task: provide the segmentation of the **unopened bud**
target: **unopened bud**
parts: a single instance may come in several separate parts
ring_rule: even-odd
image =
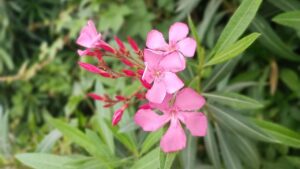
[[[151,89],[152,85],[148,83],[144,80],[143,81],[140,77],[140,81],[143,86],[148,89]]]
[[[121,71],[125,74],[125,75],[129,77],[133,77],[137,75],[136,74],[134,71],[131,70],[127,70],[125,69]]]
[[[139,48],[137,44],[132,38],[128,36],[127,38],[129,43],[134,51],[137,53],[139,52]]]
[[[90,93],[87,95],[95,100],[102,100],[100,101],[104,100],[104,98],[94,93]]]
[[[126,97],[119,95],[115,96],[115,97],[118,101],[122,101],[126,100]]]
[[[126,104],[121,107],[121,108],[114,112],[114,114],[112,120],[112,124],[113,126],[117,125],[122,118],[124,111],[128,106],[128,104]]]

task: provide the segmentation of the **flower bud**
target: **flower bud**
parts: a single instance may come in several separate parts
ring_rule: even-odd
[[[113,119],[112,120],[112,124],[113,126],[117,125],[122,118],[124,111],[128,106],[128,104],[126,104],[121,107],[121,108],[114,112]]]
[[[127,38],[129,43],[134,51],[137,53],[139,52],[139,48],[137,44],[132,38],[128,36]]]
[[[151,107],[149,103],[146,103],[142,105],[138,108],[141,109],[151,109]]]
[[[128,70],[125,69],[121,71],[127,76],[130,77],[134,77],[136,75],[134,71],[130,70]]]
[[[114,54],[116,53],[115,49],[112,48],[109,44],[105,43],[101,43],[100,45],[99,43],[100,48],[101,48],[106,51]]]
[[[100,101],[104,100],[104,98],[94,93],[90,93],[87,95],[95,100],[100,100]]]
[[[140,81],[143,86],[147,89],[151,89],[152,85],[145,81],[140,78]]]
[[[115,96],[115,97],[118,101],[122,101],[126,100],[126,97],[119,95]]]
[[[119,47],[119,48],[121,52],[125,52],[126,50],[124,43],[116,36],[114,38]]]
[[[132,62],[127,59],[123,58],[121,58],[121,61],[126,65],[130,67],[133,67],[134,65]]]

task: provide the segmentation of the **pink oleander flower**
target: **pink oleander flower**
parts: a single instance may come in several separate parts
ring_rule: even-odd
[[[183,129],[181,125],[183,123],[193,136],[205,136],[207,127],[207,120],[206,116],[202,113],[196,111],[202,107],[205,103],[205,99],[200,95],[190,88],[185,88],[177,93],[175,101],[173,101],[172,95],[167,95],[163,102],[160,104],[150,103],[152,108],[156,108],[163,112],[163,114],[159,115],[150,109],[139,109],[134,118],[135,123],[140,126],[146,131],[155,131],[162,127],[167,123],[170,122],[170,125],[167,131],[160,141],[160,146],[165,153],[172,152],[181,150],[185,148],[186,144],[186,136]]]
[[[76,41],[77,44],[83,47],[88,48],[94,48],[97,43],[101,41],[101,34],[97,32],[94,22],[91,20],[90,19],[87,23],[87,25],[81,29],[80,35]]]
[[[179,58],[173,58],[171,59],[167,57],[165,57],[161,54],[158,54],[151,51],[152,50],[145,49],[144,52],[144,59],[146,67],[143,74],[142,79],[143,80],[150,84],[153,83],[152,87],[148,90],[146,94],[146,98],[151,102],[156,103],[161,103],[164,99],[167,93],[171,94],[174,93],[180,89],[184,86],[184,84],[175,73],[179,71],[180,69],[180,62]]]
[[[177,22],[172,25],[171,26],[169,30],[169,43],[166,43],[162,33],[157,30],[153,30],[148,33],[146,42],[146,46],[150,49],[156,52],[163,53],[164,53],[165,57],[175,58],[176,57],[180,59],[181,63],[181,70],[185,69],[185,60],[183,56],[189,57],[193,57],[195,53],[196,47],[196,42],[193,38],[187,37],[189,30],[188,26],[186,24],[179,22]]]

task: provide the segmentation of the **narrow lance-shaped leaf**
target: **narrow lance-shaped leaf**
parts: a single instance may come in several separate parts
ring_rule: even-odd
[[[230,111],[227,111],[220,108],[207,103],[208,109],[209,111],[223,127],[229,128],[231,130],[239,133],[239,134],[247,136],[252,138],[256,140],[259,140],[269,142],[278,142],[265,133],[257,126],[253,123],[240,115],[236,114],[234,114]]]
[[[258,38],[260,34],[256,33],[253,33],[243,38],[227,48],[216,53],[205,65],[206,66],[217,64],[228,60],[233,58],[237,56],[243,52]]]
[[[285,11],[299,10],[300,8],[300,2],[297,0],[268,0],[268,2],[272,4],[282,10]]]
[[[27,166],[31,167],[34,169],[75,169],[78,167],[74,166],[70,166],[69,164],[77,161],[77,159],[73,157],[62,156],[58,156],[50,154],[34,153],[24,153],[26,154],[22,154],[16,155],[16,158],[20,161]]]
[[[162,169],[170,169],[172,166],[174,160],[177,154],[176,152],[174,153],[167,153],[165,159],[164,158],[164,163],[163,167],[160,168]]]
[[[255,16],[258,9],[262,1],[263,0],[243,0],[239,7],[238,8],[228,22],[220,36],[214,49],[214,53],[218,53],[226,48],[227,48],[233,44],[245,31]]]
[[[217,134],[220,145],[220,148],[223,160],[226,167],[226,169],[241,169],[242,167],[242,166],[241,162],[233,151],[232,151],[230,146],[228,145],[231,143],[229,140],[228,141],[226,136],[225,138],[225,134],[217,124],[215,124]]]
[[[285,145],[297,148],[300,148],[300,134],[293,131],[285,127],[271,122],[260,120],[253,119],[254,122],[259,126],[267,133],[270,135],[280,143]]]
[[[207,91],[212,88],[216,86],[218,82],[219,82],[225,77],[232,72],[232,71],[235,67],[238,62],[240,57],[236,57],[236,58],[230,60],[222,64],[216,66],[213,71],[212,74],[214,76],[209,76],[211,77],[204,81],[203,86],[203,91]]]
[[[149,133],[145,140],[144,141],[142,145],[141,152],[141,154],[143,154],[148,151],[161,139],[163,132],[163,128],[160,129],[160,130],[153,132]]]
[[[209,121],[208,123],[207,133],[206,136],[204,138],[206,149],[208,153],[208,155],[214,167],[215,168],[217,169],[222,168],[219,150],[218,149],[219,145],[217,143],[216,137],[213,126]]]
[[[263,107],[263,104],[253,99],[246,96],[241,95],[236,93],[224,92],[218,92],[216,93],[203,93],[204,96],[213,101],[215,101],[221,104],[230,106],[231,107],[241,109],[258,109]]]
[[[289,27],[294,28],[299,31],[300,31],[300,11],[291,11],[293,12],[289,12],[283,13],[278,15],[271,19],[275,22],[279,24],[284,25]]]
[[[261,33],[261,37],[257,40],[261,43],[261,45],[266,47],[271,52],[276,56],[285,59],[293,61],[300,61],[300,55],[295,54],[290,47],[286,45],[274,31],[264,18],[260,17],[262,16],[257,16],[252,23],[250,29],[251,27],[251,30]]]
[[[155,169],[159,168],[160,162],[159,163],[159,158],[160,148],[157,148],[153,150],[142,157],[136,161],[131,169]]]

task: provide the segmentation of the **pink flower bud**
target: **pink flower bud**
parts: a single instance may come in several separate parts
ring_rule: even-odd
[[[127,38],[129,43],[134,51],[137,53],[139,52],[139,48],[137,44],[132,38],[128,36]]]
[[[119,47],[121,51],[122,52],[126,51],[125,45],[123,43],[116,35],[114,38]]]
[[[119,95],[115,96],[115,97],[118,101],[122,101],[126,100],[126,97]]]
[[[120,60],[126,65],[130,67],[133,67],[134,65],[132,62],[127,59],[123,58]]]
[[[114,112],[113,119],[112,120],[112,124],[113,126],[117,125],[122,118],[124,111],[128,106],[128,104],[126,104],[121,107],[121,108]]]
[[[95,100],[100,100],[100,101],[104,100],[104,98],[94,93],[90,93],[87,95]]]
[[[149,103],[146,103],[142,105],[138,108],[141,109],[151,109],[151,107]]]
[[[100,48],[101,48],[106,51],[114,54],[116,53],[115,49],[112,48],[109,44],[105,43],[101,43],[100,45],[99,43]]]
[[[93,73],[98,74],[101,70],[97,67],[91,64],[86,63],[82,62],[78,62],[79,66],[88,71]]]
[[[151,89],[152,85],[148,83],[140,78],[140,81],[143,86],[147,89]]]
[[[137,73],[141,76],[143,76],[144,72],[144,70],[143,69],[139,69],[138,71],[137,69]]]
[[[129,77],[134,77],[136,75],[134,71],[125,69],[121,71],[123,72],[123,73]]]

